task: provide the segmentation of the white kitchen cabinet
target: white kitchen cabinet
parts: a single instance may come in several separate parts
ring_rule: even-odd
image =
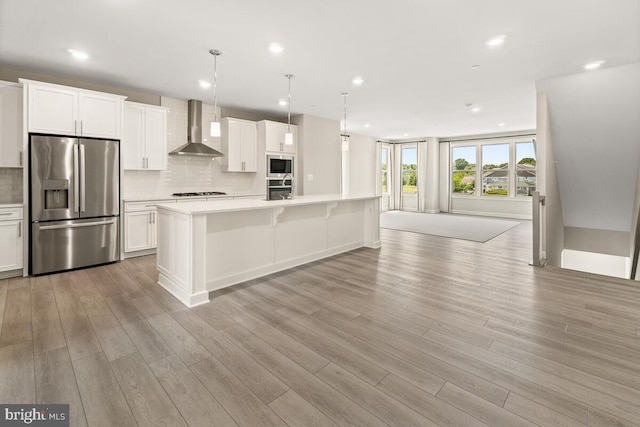
[[[156,205],[160,203],[175,203],[175,200],[156,200],[125,202],[124,207],[124,231],[123,236],[125,257],[144,255],[155,252],[157,244],[157,218]]]
[[[24,162],[23,151],[23,126],[22,122],[23,114],[23,92],[22,87],[11,83],[5,84],[0,81],[0,167],[22,167]]]
[[[131,212],[125,212],[125,253],[155,248],[157,243],[157,233],[154,218],[156,212],[155,208],[151,210]]]
[[[221,138],[222,150],[226,156],[220,159],[223,170],[230,172],[257,172],[257,128],[255,122],[246,120],[231,118],[223,118],[221,121]]]
[[[258,142],[265,145],[266,152],[277,153],[284,153],[295,154],[297,145],[297,126],[291,124],[290,128],[293,135],[293,145],[284,145],[285,135],[289,129],[288,125],[289,124],[264,120],[259,122],[258,123]]]
[[[34,133],[41,133],[104,138],[121,139],[122,108],[125,97],[116,95],[21,79],[20,81],[26,85],[28,92],[28,131]]]
[[[23,234],[22,236],[23,225],[22,214],[23,208],[0,208],[0,242],[3,242],[0,246],[0,273],[5,272],[23,269]]]
[[[124,122],[123,137],[121,148],[123,155],[123,170],[165,170],[167,166],[167,108],[141,104],[124,102]]]

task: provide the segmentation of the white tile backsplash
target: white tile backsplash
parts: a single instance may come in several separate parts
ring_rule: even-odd
[[[148,196],[152,198],[170,195],[175,192],[196,191],[221,191],[231,194],[261,194],[265,192],[265,181],[262,173],[231,173],[221,171],[220,159],[203,158],[184,156],[168,156],[168,166],[166,171],[124,171],[122,187],[124,197],[131,197]],[[169,108],[167,123],[167,140],[168,152],[182,145],[187,142],[187,100],[165,97],[161,97],[161,105]],[[209,123],[214,120],[213,105],[203,104],[203,142],[217,150],[221,149],[219,139],[208,136]]]
[[[23,202],[23,168],[0,168],[0,203],[4,204],[19,203]]]

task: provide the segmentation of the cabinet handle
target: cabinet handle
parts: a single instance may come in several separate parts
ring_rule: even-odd
[[[19,153],[19,166],[23,166],[23,152],[22,149]]]
[[[77,131],[77,120],[74,120],[74,134],[75,134],[79,133]]]
[[[83,121],[80,121],[80,135],[83,135]]]
[[[152,224],[152,214],[150,211],[149,216],[149,224]]]
[[[18,223],[18,237],[22,237],[22,223],[20,220]]]
[[[7,216],[12,215],[12,213],[0,213],[0,216]]]
[[[154,212],[152,213],[153,217],[153,222],[155,225],[156,221],[156,213]]]

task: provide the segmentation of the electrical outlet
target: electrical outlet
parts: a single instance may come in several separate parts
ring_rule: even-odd
[[[308,174],[307,178],[309,182],[310,181],[313,181],[314,177],[314,175],[312,174]]]

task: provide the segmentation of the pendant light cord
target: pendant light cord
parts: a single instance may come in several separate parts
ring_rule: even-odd
[[[350,94],[346,93],[342,93],[344,100],[344,122],[343,135],[346,139],[347,133],[347,96]]]
[[[217,122],[217,56],[219,55],[214,54],[214,82],[213,86],[214,104],[214,121]]]
[[[291,74],[287,74],[286,76],[288,79],[288,133],[292,132],[291,131],[290,127],[291,113],[291,78],[294,76]]]
[[[213,86],[214,108],[214,122],[217,122],[217,57],[223,53],[219,50],[215,49],[210,49],[209,53],[214,56],[214,72]]]

